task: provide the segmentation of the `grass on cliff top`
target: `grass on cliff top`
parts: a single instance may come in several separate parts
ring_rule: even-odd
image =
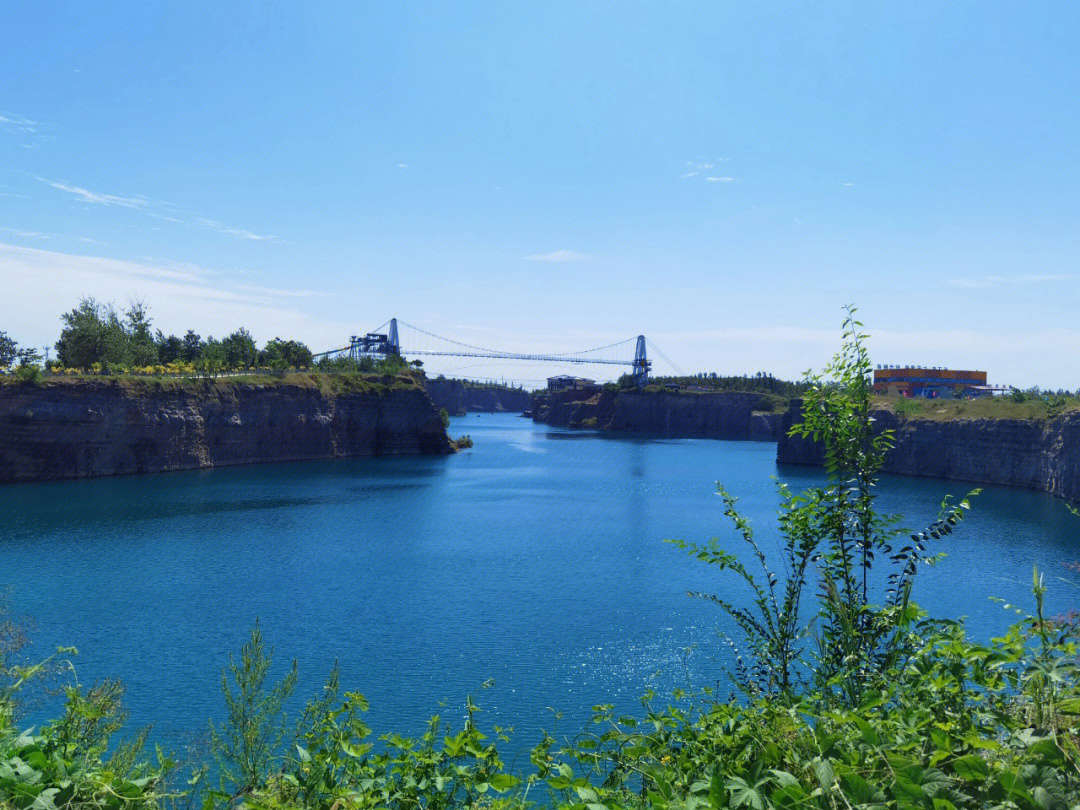
[[[1080,400],[1069,397],[1030,398],[1019,403],[1009,395],[968,400],[910,398],[877,395],[873,400],[875,405],[890,409],[902,417],[938,421],[949,421],[961,419],[989,419],[1044,420],[1068,413],[1080,412]]]
[[[13,375],[0,375],[0,386],[29,386],[76,389],[80,387],[100,385],[112,385],[131,393],[181,391],[226,393],[243,386],[282,387],[294,387],[306,389],[316,389],[329,396],[357,393],[381,394],[394,390],[417,390],[423,387],[418,375],[408,370],[392,375],[355,372],[293,372],[280,375],[269,373],[208,378],[129,375],[88,375],[84,376],[46,375],[37,383],[22,382]]]

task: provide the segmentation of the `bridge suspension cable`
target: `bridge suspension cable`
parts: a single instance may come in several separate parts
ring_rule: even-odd
[[[686,376],[684,372],[672,361],[650,340],[646,339],[648,345],[662,358],[681,376]]]
[[[421,328],[410,324],[402,320],[398,321],[402,325],[433,338],[477,351],[499,353],[494,350],[476,346],[451,339],[440,336]]]
[[[445,337],[409,323],[393,318],[371,332],[351,337],[350,345],[314,354],[315,358],[341,357],[347,354],[355,360],[365,356],[385,356],[389,354],[478,358],[566,364],[589,364],[630,367],[632,375],[641,384],[646,383],[652,363],[646,355],[646,345],[681,375],[682,371],[654,344],[641,335],[590,349],[561,353],[534,353],[505,351],[488,348]],[[430,345],[402,345],[413,343],[407,336],[404,342],[398,332],[399,325],[417,335],[422,335],[450,346]],[[633,350],[629,356],[613,357],[598,357],[597,353],[632,346]],[[388,333],[381,333],[385,326],[389,326]]]
[[[482,347],[445,337],[408,323],[399,319],[400,325],[438,340],[460,347],[468,351],[430,349],[429,348],[400,346],[401,353],[411,355],[438,356],[480,357],[510,360],[520,360],[544,362],[557,362],[632,366],[634,361],[630,359],[616,359],[589,357],[585,355],[631,343],[635,338],[628,339],[596,348],[564,354],[536,354],[504,351]]]
[[[606,349],[624,345],[634,342],[637,338],[628,338],[618,342],[595,348],[571,353],[573,355],[578,355],[601,351]]]

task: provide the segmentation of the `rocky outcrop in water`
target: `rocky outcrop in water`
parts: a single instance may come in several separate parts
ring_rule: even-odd
[[[0,384],[0,482],[22,482],[189,469],[229,465],[356,456],[450,453],[452,448],[432,400],[420,386],[396,381],[340,387],[338,392],[314,385],[278,381],[265,385],[235,382],[164,384],[90,381],[52,382],[41,386]]]
[[[998,419],[993,418],[936,420],[898,417],[892,410],[880,409],[873,412],[878,430],[893,429],[897,443],[886,458],[884,472],[1035,489],[1072,501],[1080,501],[1080,414],[1074,413],[1038,420]],[[801,402],[797,400],[785,416],[777,451],[777,463],[820,465],[824,459],[822,446],[808,438],[786,436],[787,429],[800,418]]]
[[[447,378],[426,379],[424,384],[436,407],[446,409],[449,414],[459,416],[471,412],[522,412],[529,408],[531,394],[523,389],[508,388],[499,386],[485,386]]]
[[[532,407],[533,420],[555,426],[644,433],[683,438],[743,439],[777,441],[784,414],[771,411],[774,400],[765,394],[730,392],[672,392],[603,390],[587,399],[579,399],[578,392],[544,392],[533,398]]]

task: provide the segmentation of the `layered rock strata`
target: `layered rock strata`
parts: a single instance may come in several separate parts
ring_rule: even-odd
[[[1080,414],[1074,413],[1038,420],[996,419],[951,419],[942,421],[900,417],[890,410],[882,409],[873,412],[877,430],[893,429],[897,441],[886,458],[884,472],[1035,489],[1072,501],[1080,501]],[[822,446],[808,438],[786,436],[787,429],[800,418],[801,402],[795,401],[784,418],[777,450],[777,463],[820,465],[823,460]]]
[[[576,392],[545,392],[533,398],[532,407],[533,420],[555,426],[644,433],[683,438],[746,439],[768,441],[777,441],[784,414],[771,411],[772,401],[767,395],[735,392],[693,393],[603,390],[586,399],[580,399]]]
[[[177,470],[243,464],[357,456],[449,453],[453,450],[430,397],[419,385],[376,384],[340,393],[282,381],[267,385],[241,383],[193,384],[172,387],[102,381],[50,383],[48,385],[0,385],[0,482],[21,482]]]

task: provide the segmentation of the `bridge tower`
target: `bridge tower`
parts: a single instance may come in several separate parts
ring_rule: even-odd
[[[646,348],[646,340],[643,335],[639,335],[637,339],[634,359],[632,369],[632,375],[638,387],[644,387],[648,382],[648,374],[652,363],[647,359]]]
[[[388,354],[400,355],[400,344],[397,319],[393,317],[390,322],[390,326],[388,336]]]

